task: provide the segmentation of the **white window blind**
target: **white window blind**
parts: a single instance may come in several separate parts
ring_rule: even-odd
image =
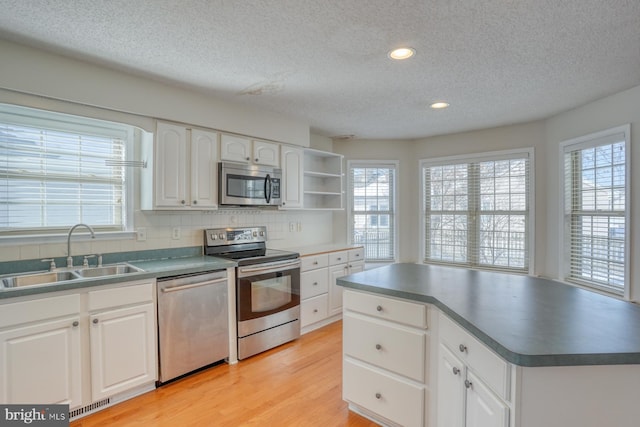
[[[395,258],[395,183],[396,164],[349,163],[350,201],[352,228],[352,242],[358,244],[363,244],[365,251],[365,261],[393,262]]]
[[[455,264],[475,267],[527,272],[529,268],[530,164],[529,152],[489,155],[478,158],[462,158],[440,161],[422,161],[424,227],[424,262],[433,263]]]
[[[131,137],[129,127],[91,119],[14,106],[0,105],[0,234],[7,235],[38,233],[66,229],[71,225],[82,222],[104,231],[120,231],[126,228],[126,195],[127,187],[125,166],[127,141]]]
[[[607,132],[590,136],[563,144],[564,164],[564,215],[565,229],[564,236],[566,260],[565,275],[566,280],[620,294],[624,294],[625,290],[627,239],[628,173],[627,169],[628,149],[628,129],[619,128]]]

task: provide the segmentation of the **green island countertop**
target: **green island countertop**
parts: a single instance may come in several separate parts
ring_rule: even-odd
[[[552,280],[521,275],[471,270],[471,269],[413,264],[395,264],[339,278],[338,284],[345,287],[434,305],[509,362],[522,366],[562,366],[640,364],[640,306]]]

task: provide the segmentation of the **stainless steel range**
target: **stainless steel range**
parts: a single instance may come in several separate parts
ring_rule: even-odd
[[[235,260],[238,264],[236,271],[236,303],[238,327],[238,359],[243,359],[300,337],[300,262],[298,253],[266,248],[267,235],[266,227],[247,227],[241,228],[207,229],[204,236],[204,254]]]

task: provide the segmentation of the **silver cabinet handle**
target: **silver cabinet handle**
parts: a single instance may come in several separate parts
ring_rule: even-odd
[[[186,204],[186,201],[185,200],[181,200],[181,204],[184,205]]]
[[[376,308],[376,309],[378,312],[382,312],[383,310],[382,306],[378,305]]]
[[[246,161],[250,161],[250,157],[246,157]]]
[[[318,265],[318,261],[314,261],[313,264],[314,265]]]
[[[460,373],[460,369],[456,367],[453,367],[453,373],[454,375],[458,375]]]
[[[78,321],[74,321],[72,324],[73,327],[75,327],[79,326],[79,322]]]
[[[381,350],[382,348],[383,347],[379,344],[376,344],[375,348],[378,350]]]
[[[376,393],[375,395],[376,399],[381,399],[382,397],[381,393]]]
[[[197,204],[197,200],[193,200],[192,204],[195,205]]]
[[[313,313],[317,313],[318,311],[318,309],[314,309],[313,312]]]
[[[466,388],[468,389],[472,387],[472,382],[467,379],[466,379],[464,383]]]
[[[99,321],[99,319],[97,318],[95,318],[91,321],[95,324],[97,324]]]
[[[316,286],[318,285],[318,282],[315,282],[311,285]]]
[[[460,344],[459,347],[459,351],[461,352],[465,352],[467,351],[467,347],[463,344]]]
[[[255,162],[259,162],[259,158],[255,158]]]

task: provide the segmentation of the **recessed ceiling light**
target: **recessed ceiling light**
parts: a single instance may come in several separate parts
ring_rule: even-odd
[[[442,109],[446,108],[450,106],[450,104],[445,102],[436,102],[434,103],[433,103],[429,106],[433,109]]]
[[[402,48],[398,48],[393,50],[389,52],[388,56],[392,59],[398,60],[402,60],[407,59],[411,57],[416,53],[415,49],[408,47],[404,47]]]

